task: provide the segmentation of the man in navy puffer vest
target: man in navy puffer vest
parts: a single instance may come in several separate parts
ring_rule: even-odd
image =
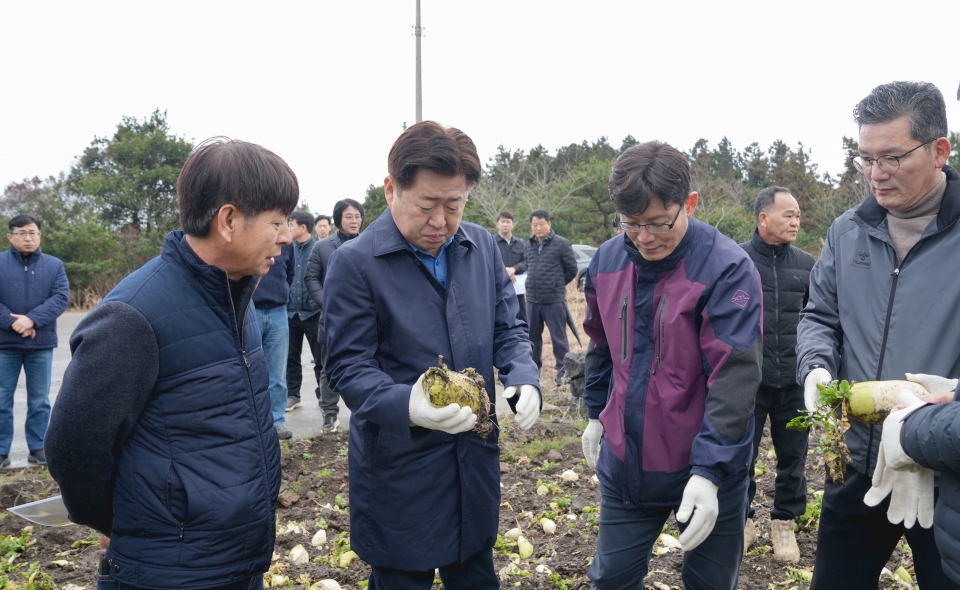
[[[279,445],[271,414],[267,368],[251,297],[261,276],[265,275],[291,237],[286,220],[300,197],[296,176],[281,158],[257,145],[219,138],[202,143],[187,160],[176,184],[182,231],[168,234],[161,254],[122,281],[79,325],[70,340],[73,356],[53,410],[45,446],[50,472],[59,485],[71,520],[110,536],[100,540],[108,549],[98,568],[98,588],[184,588],[259,589],[272,557],[275,533],[275,504],[280,482]]]

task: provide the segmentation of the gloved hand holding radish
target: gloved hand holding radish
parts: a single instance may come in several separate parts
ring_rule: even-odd
[[[894,524],[902,523],[908,529],[918,522],[922,528],[929,528],[933,525],[934,505],[934,471],[919,465],[906,454],[900,443],[900,434],[903,420],[914,411],[928,404],[919,399],[911,390],[900,390],[899,399],[904,408],[889,414],[883,423],[883,432],[871,489],[865,494],[864,503],[868,506],[876,506],[890,495],[890,504],[887,512],[888,520]]]

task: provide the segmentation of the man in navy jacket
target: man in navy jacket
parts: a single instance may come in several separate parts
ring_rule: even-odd
[[[493,237],[481,226],[461,222],[468,195],[480,178],[481,168],[474,144],[462,131],[423,121],[407,129],[391,148],[384,190],[389,207],[362,235],[344,244],[331,255],[325,283],[338,287],[324,290],[323,303],[330,383],[351,410],[349,462],[350,475],[351,547],[372,567],[368,590],[431,588],[437,567],[447,590],[500,588],[491,553],[496,540],[500,501],[498,428],[485,439],[472,430],[477,420],[470,408],[454,404],[434,409],[423,395],[423,374],[441,355],[452,370],[474,369],[483,376],[492,405],[495,400],[493,367],[497,368],[518,425],[525,430],[535,423],[541,405],[538,375],[510,279],[502,263]]]
[[[0,254],[0,468],[10,464],[9,453],[13,435],[13,412],[14,396],[22,366],[25,373],[27,390],[27,414],[25,432],[29,451],[28,462],[46,464],[43,446],[50,413],[49,395],[52,373],[53,349],[57,347],[56,319],[63,313],[69,303],[69,286],[63,263],[58,259],[40,252],[41,221],[33,215],[21,214],[9,221],[7,237],[11,244],[10,250]]]
[[[199,145],[186,161],[178,179],[177,193],[182,231],[168,233],[161,254],[124,279],[79,325],[71,338],[72,358],[52,413],[46,445],[50,472],[60,488],[70,519],[102,532],[101,544],[109,547],[98,568],[98,589],[213,588],[220,590],[253,590],[261,587],[272,557],[275,537],[275,505],[280,482],[280,451],[270,406],[267,367],[251,296],[291,238],[286,219],[300,198],[296,176],[281,158],[257,145],[218,137]]]

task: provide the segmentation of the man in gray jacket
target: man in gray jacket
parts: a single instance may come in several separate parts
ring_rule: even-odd
[[[853,109],[859,128],[859,154],[853,161],[873,192],[863,203],[840,216],[829,229],[820,258],[811,273],[810,296],[798,328],[798,378],[804,385],[805,403],[809,410],[817,400],[817,384],[839,379],[858,381],[902,379],[908,371],[955,377],[960,373],[960,332],[952,327],[956,307],[960,307],[960,274],[944,271],[953,267],[960,247],[960,174],[945,164],[951,151],[943,96],[932,83],[894,82],[877,87]],[[826,477],[812,589],[875,588],[882,568],[904,533],[911,548],[920,588],[960,588],[944,575],[934,534],[928,529],[888,521],[889,499],[870,507],[863,502],[876,466],[882,427],[853,421],[845,437],[852,459],[841,486]]]

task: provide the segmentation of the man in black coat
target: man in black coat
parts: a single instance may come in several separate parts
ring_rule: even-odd
[[[566,331],[567,310],[565,305],[566,285],[575,278],[578,270],[575,256],[570,241],[557,235],[552,229],[549,212],[535,209],[530,215],[532,236],[525,246],[524,257],[527,267],[526,295],[527,313],[534,361],[539,369],[542,365],[542,333],[545,324],[550,332],[557,369],[556,384],[560,383],[563,376],[563,361],[569,349]]]
[[[333,212],[333,220],[337,230],[333,235],[318,242],[311,251],[304,280],[310,295],[320,308],[322,314],[323,288],[329,259],[332,253],[344,243],[357,237],[361,230],[364,215],[363,206],[353,199],[342,199],[335,204]],[[317,362],[320,366],[320,375],[318,392],[320,405],[324,414],[323,431],[337,431],[339,424],[338,418],[340,395],[330,387],[325,367],[328,355],[323,325],[323,321],[319,321],[317,337],[319,343],[320,357]]]
[[[741,245],[755,263],[761,277],[763,292],[764,322],[762,381],[756,398],[753,462],[755,466],[766,420],[769,413],[771,433],[777,460],[774,506],[770,513],[774,556],[781,561],[798,562],[800,556],[793,529],[793,519],[803,514],[806,507],[806,483],[804,471],[808,440],[807,432],[787,429],[786,424],[804,408],[803,388],[796,380],[796,339],[800,313],[808,300],[809,276],[815,261],[811,255],[791,245],[796,240],[800,224],[800,209],[796,200],[785,187],[771,186],[760,191],[755,202],[757,227],[751,240]],[[745,550],[756,540],[757,532],[753,521],[754,509],[750,506],[745,531]],[[751,468],[748,495],[751,504],[756,494],[755,471]]]
[[[494,237],[508,274],[517,290],[517,275],[523,275],[526,271],[527,266],[524,257],[524,242],[512,234],[515,222],[513,212],[506,210],[499,212],[497,223],[498,232]],[[527,322],[525,296],[522,292],[518,292],[517,297],[519,305],[519,317],[522,321]]]

